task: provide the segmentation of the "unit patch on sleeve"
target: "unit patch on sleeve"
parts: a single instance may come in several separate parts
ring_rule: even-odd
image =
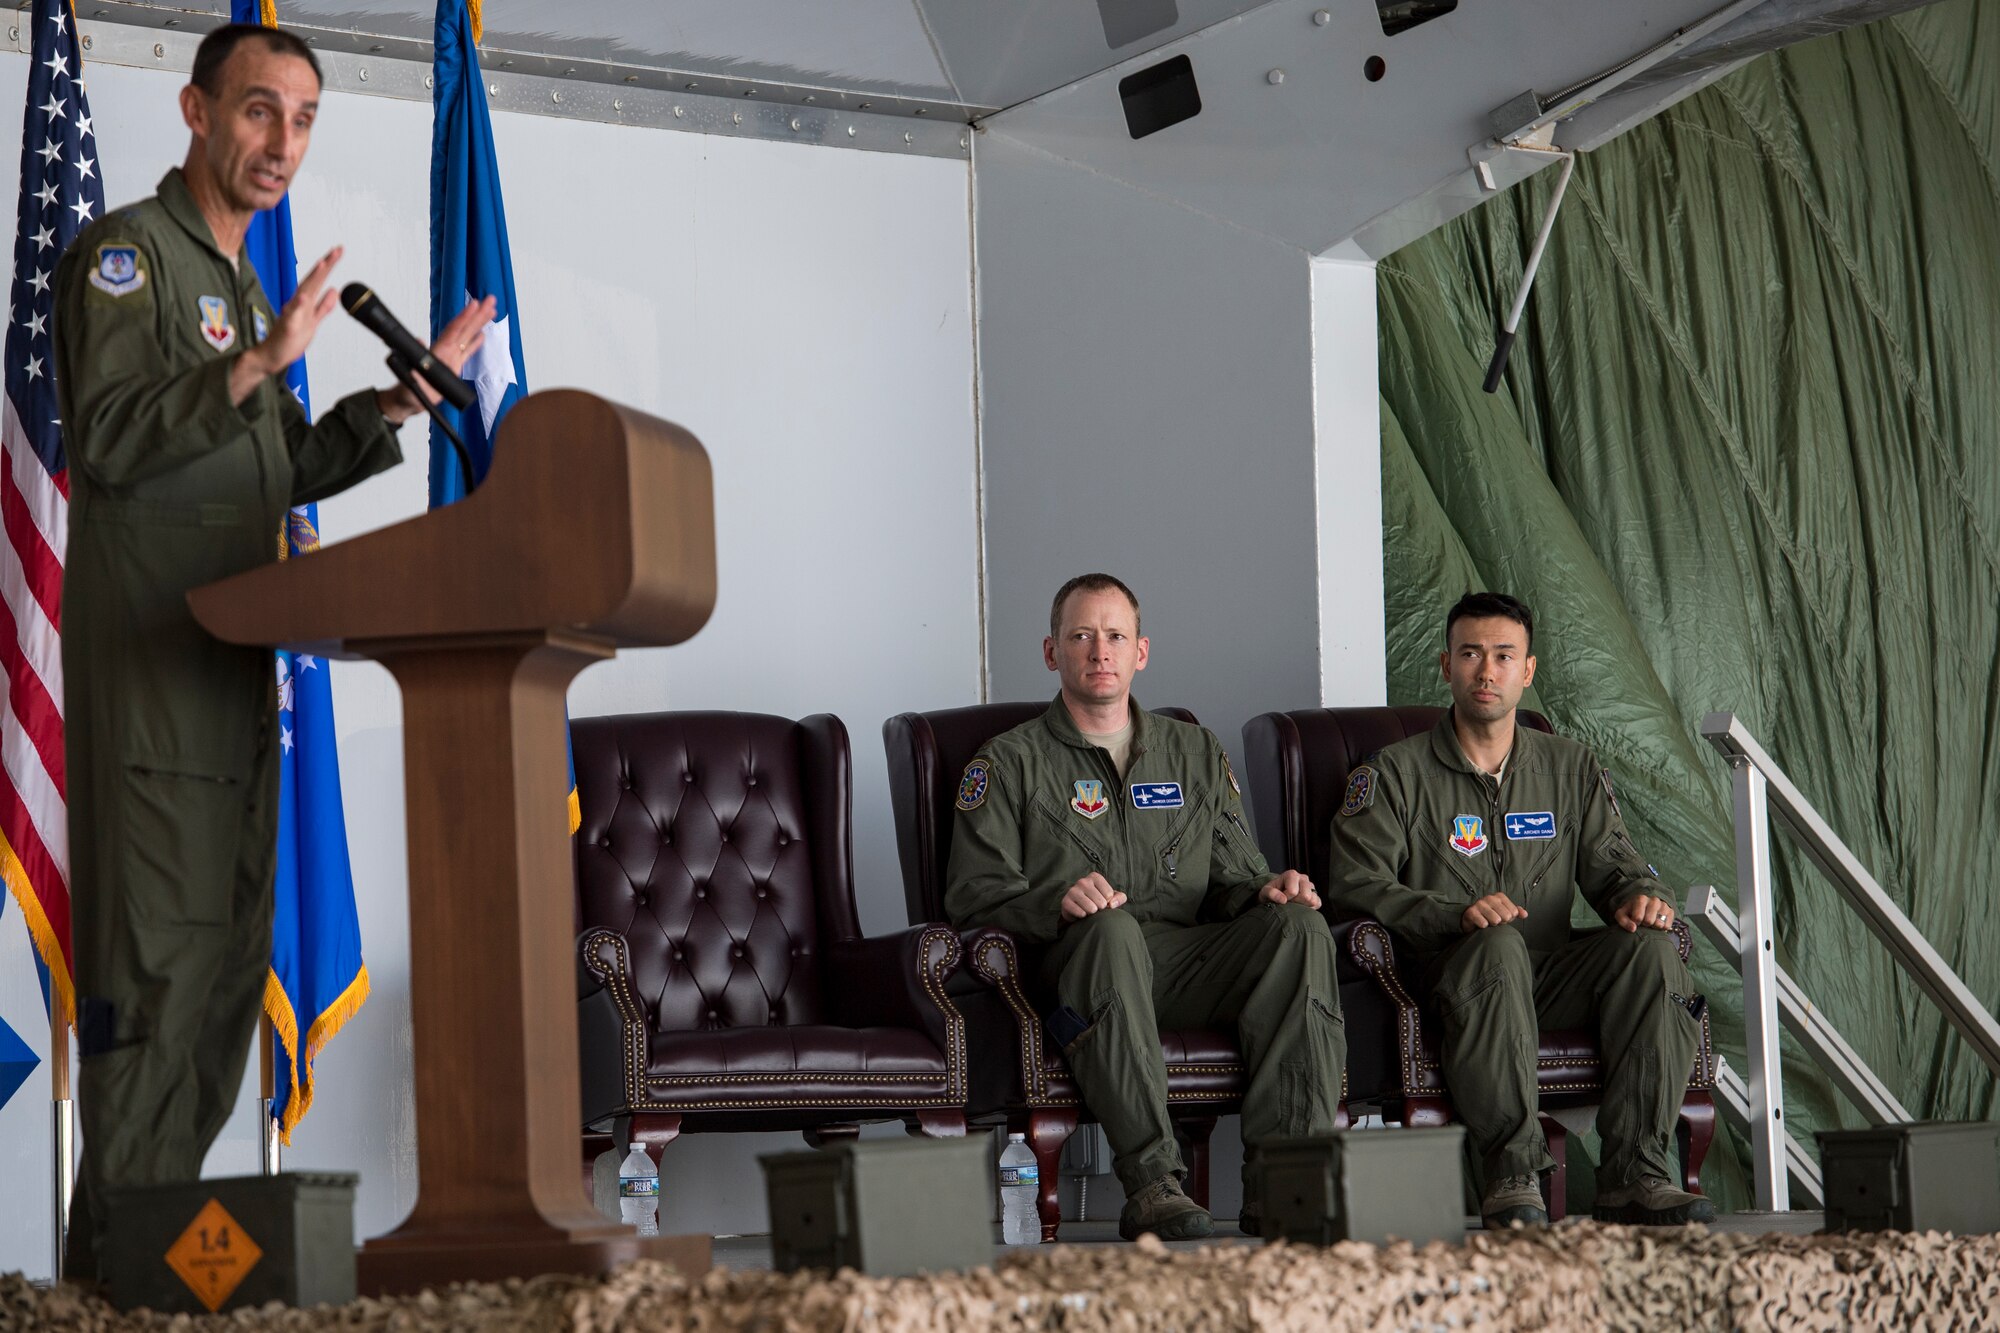
[[[1617,802],[1610,773],[1608,768],[1600,768],[1600,782],[1606,798],[1610,806],[1613,816],[1622,820],[1622,815]]]
[[[989,786],[989,762],[983,758],[975,758],[967,765],[958,788],[956,804],[960,811],[973,811],[983,803]]]
[[[1552,811],[1539,812],[1507,812],[1504,817],[1504,828],[1507,839],[1511,841],[1534,840],[1548,840],[1556,837],[1557,829],[1555,817]]]
[[[1184,806],[1182,786],[1179,782],[1131,784],[1129,790],[1132,807],[1136,810],[1180,809]]]
[[[1363,764],[1356,767],[1351,774],[1339,813],[1343,816],[1352,816],[1371,805],[1377,779],[1377,772],[1371,765]]]
[[[106,244],[98,247],[95,267],[88,275],[89,282],[98,289],[114,296],[123,296],[140,289],[145,284],[145,273],[140,266],[140,252],[136,246],[121,244]]]
[[[1240,797],[1241,793],[1240,788],[1226,753],[1223,759],[1225,770],[1225,775],[1233,792]]]
[[[1484,832],[1482,816],[1468,814],[1461,814],[1456,816],[1453,822],[1449,843],[1452,849],[1468,857],[1476,856],[1487,848],[1489,840]]]

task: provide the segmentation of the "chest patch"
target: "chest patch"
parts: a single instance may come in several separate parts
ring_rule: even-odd
[[[978,808],[985,799],[989,784],[989,768],[985,759],[973,759],[965,770],[958,789],[956,803],[958,809],[969,812]]]
[[[139,266],[139,252],[137,246],[121,245],[106,245],[98,247],[96,268],[87,277],[93,286],[113,296],[124,296],[144,286],[145,275]]]
[[[252,307],[252,324],[255,342],[260,343],[265,341],[268,335],[268,322],[263,311]]]
[[[1104,784],[1100,779],[1076,780],[1074,784],[1074,795],[1069,804],[1072,809],[1086,818],[1094,820],[1110,808],[1104,792]]]
[[[1489,843],[1481,816],[1461,813],[1454,818],[1448,843],[1453,850],[1468,857],[1476,856],[1485,851]]]
[[[1553,812],[1508,812],[1504,817],[1504,830],[1509,841],[1537,840],[1548,840],[1556,837],[1557,827]]]
[[[1179,782],[1162,783],[1132,784],[1129,788],[1131,803],[1135,810],[1151,810],[1178,809],[1184,806],[1182,786]]]
[[[201,337],[218,352],[225,351],[235,343],[236,331],[230,321],[227,302],[222,297],[203,295],[198,298]]]

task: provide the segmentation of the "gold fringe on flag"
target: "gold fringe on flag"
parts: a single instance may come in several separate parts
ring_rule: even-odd
[[[483,40],[483,7],[482,0],[467,0],[468,15],[470,20],[472,37],[475,43]]]
[[[23,912],[34,948],[49,970],[54,1011],[73,1028],[75,1021],[75,1005],[72,981],[61,945],[24,868],[5,836],[0,834],[0,875]],[[576,798],[572,793],[571,802],[574,811]]]
[[[291,1146],[291,1133],[310,1108],[314,1094],[313,1060],[344,1025],[362,1006],[372,990],[365,963],[358,969],[356,977],[309,1027],[302,1059],[300,1055],[297,1020],[288,997],[275,971],[268,971],[263,1005],[285,1054],[289,1083],[289,1093],[279,1125],[281,1143]]]
[[[278,27],[275,0],[260,0],[260,20],[262,26],[271,27]]]

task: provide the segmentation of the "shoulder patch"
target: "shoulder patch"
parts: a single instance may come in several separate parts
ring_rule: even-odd
[[[956,806],[960,811],[973,811],[983,803],[988,790],[990,778],[989,761],[983,756],[974,759],[967,765],[958,788]]]
[[[146,267],[140,248],[130,243],[115,242],[98,245],[88,279],[92,286],[114,297],[121,297],[139,290],[146,282]]]
[[[1600,768],[1599,772],[1600,782],[1606,798],[1610,806],[1613,816],[1622,820],[1622,814],[1617,802],[1610,773],[1608,768]]]
[[[1227,755],[1225,751],[1223,758],[1226,778],[1233,792],[1240,797],[1241,790]]]
[[[1372,802],[1378,778],[1377,770],[1365,763],[1353,769],[1339,813],[1343,816],[1353,816],[1369,806]]]

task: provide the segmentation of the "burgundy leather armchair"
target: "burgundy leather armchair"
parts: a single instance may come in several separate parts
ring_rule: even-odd
[[[855,1136],[863,1120],[901,1119],[916,1133],[953,1137],[965,1133],[966,1055],[963,1023],[945,990],[961,959],[960,937],[946,926],[919,923],[890,937],[863,938],[856,913],[851,858],[851,762],[846,728],[831,714],[792,719],[748,713],[676,712],[576,720],[571,731],[582,821],[575,838],[582,1090],[586,1159],[602,1146],[605,1128],[657,1146],[687,1131],[800,1129],[811,1143]]]
[[[1435,706],[1305,709],[1262,714],[1244,725],[1245,772],[1259,839],[1272,865],[1303,868],[1316,884],[1331,883],[1331,830],[1351,769],[1386,745],[1433,728],[1443,711]],[[1347,994],[1351,1101],[1380,1105],[1385,1118],[1413,1126],[1446,1124],[1452,1117],[1450,1095],[1441,1078],[1436,1030],[1397,970],[1392,937],[1380,923],[1365,919],[1335,925],[1346,958],[1372,977],[1389,1007],[1389,1022],[1358,1022]],[[1548,1184],[1552,1220],[1565,1212],[1567,1130],[1549,1111],[1594,1105],[1602,1090],[1601,1060],[1594,1032],[1550,1029],[1539,1034],[1538,1071],[1542,1124],[1557,1168]],[[1706,1014],[1677,1129],[1686,1189],[1699,1193],[1699,1171],[1714,1134],[1714,1055]],[[1684,921],[1673,926],[1684,961],[1691,952],[1692,935]],[[1541,714],[1522,709],[1518,720],[1545,732],[1553,730]]]
[[[1060,1224],[1059,1166],[1062,1147],[1079,1123],[1092,1118],[1060,1053],[1044,1034],[1041,1015],[1052,1001],[1037,992],[1038,952],[999,928],[975,928],[964,932],[966,966],[953,993],[966,1021],[971,1070],[970,1112],[975,1119],[1004,1120],[1010,1132],[1022,1132],[1036,1156],[1042,1185],[1038,1205],[1044,1241],[1054,1241]],[[993,704],[892,717],[883,725],[909,920],[941,921],[958,781],[964,768],[990,738],[1044,713],[1047,702]],[[1219,1116],[1239,1111],[1246,1078],[1244,1061],[1232,1034],[1204,1029],[1162,1031],[1170,1110],[1184,1149],[1190,1197],[1206,1206],[1208,1190],[1208,1141]],[[1167,716],[1193,723],[1185,709],[1160,709]]]

